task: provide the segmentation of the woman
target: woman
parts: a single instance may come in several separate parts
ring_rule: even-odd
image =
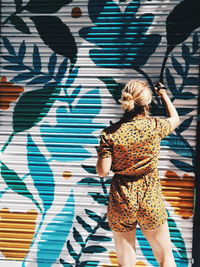
[[[120,102],[125,112],[121,120],[111,126],[104,129],[101,134],[100,139],[100,144],[98,148],[98,159],[96,169],[99,176],[103,177],[109,174],[110,169],[115,173],[111,182],[107,212],[108,223],[112,231],[114,239],[119,266],[128,267],[133,267],[136,261],[135,240],[136,225],[139,224],[144,235],[150,243],[156,259],[161,267],[172,267],[176,266],[172,252],[170,238],[167,221],[167,213],[165,208],[157,166],[160,149],[160,140],[171,133],[179,124],[179,117],[176,110],[168,96],[164,86],[160,83],[155,87],[156,93],[160,96],[166,107],[168,118],[153,117],[149,116],[149,105],[152,99],[151,91],[146,82],[135,80],[130,80],[123,89]]]

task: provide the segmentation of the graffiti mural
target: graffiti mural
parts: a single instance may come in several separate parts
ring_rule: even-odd
[[[100,131],[120,118],[119,100],[122,88],[128,79],[133,77],[147,81],[152,90],[153,98],[151,109],[151,115],[164,116],[165,112],[159,97],[155,93],[153,87],[154,82],[159,79],[165,83],[182,121],[179,127],[169,136],[162,140],[159,169],[168,215],[168,221],[176,264],[180,267],[191,266],[192,232],[192,224],[194,204],[194,179],[196,135],[199,35],[198,28],[197,0],[171,1],[161,3],[144,0],[131,1],[103,0],[74,1],[70,0],[34,0],[26,1],[16,0],[9,2],[3,1],[2,10],[2,76],[0,81],[1,141],[1,189],[0,193],[1,201],[0,211],[1,217],[1,261],[14,266],[29,266],[30,262],[42,267],[61,266],[117,266],[117,258],[111,232],[106,219],[106,214],[111,176],[99,179],[95,170],[97,145]],[[138,260],[136,266],[158,266],[149,244],[138,227],[136,232]],[[193,21],[187,26],[183,26],[183,17],[186,12]]]

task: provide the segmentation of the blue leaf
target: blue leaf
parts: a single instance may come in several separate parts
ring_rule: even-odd
[[[36,72],[40,72],[41,70],[41,60],[39,52],[39,50],[36,44],[34,45],[33,54],[33,63],[34,71]]]
[[[44,209],[47,210],[50,208],[54,199],[54,187],[55,187],[53,174],[51,169],[45,158],[41,153],[37,146],[32,139],[31,135],[29,134],[28,133],[27,147],[27,151],[28,167],[35,186],[43,202]]]
[[[9,54],[14,55],[16,55],[16,53],[13,46],[9,40],[8,38],[2,36],[3,44],[4,42],[4,47],[8,50]]]
[[[87,223],[79,216],[76,216],[76,218],[79,224],[83,225],[82,226],[87,232],[92,233],[93,233],[93,228]]]
[[[77,184],[84,185],[89,185],[87,186],[91,185],[96,186],[100,186],[101,184],[97,179],[91,178],[85,178],[81,179],[81,180],[77,182]]]
[[[179,134],[181,133],[188,128],[189,128],[193,119],[193,116],[190,117],[182,122],[175,130],[176,133]]]
[[[15,56],[1,56],[3,59],[12,63],[19,63],[19,59]]]
[[[169,161],[179,169],[185,172],[194,172],[194,168],[191,164],[178,160],[172,159]]]
[[[195,109],[193,108],[177,108],[177,113],[178,111],[179,116],[184,116],[193,111]]]
[[[199,79],[195,77],[188,77],[185,79],[185,83],[188,85],[198,85]]]
[[[18,54],[18,58],[20,59],[20,62],[23,62],[26,51],[26,45],[24,39],[19,48]]]
[[[183,76],[184,75],[184,71],[183,67],[173,55],[171,56],[172,60],[172,63],[174,68],[178,74],[178,75]]]
[[[11,78],[11,82],[17,82],[25,80],[27,80],[34,77],[35,74],[31,72],[25,72],[21,73],[16,76],[12,79]]]
[[[64,261],[61,257],[60,262],[62,265],[62,266],[67,267],[73,267],[73,265],[72,264],[65,261]]]
[[[44,123],[40,126],[41,136],[45,143],[46,147],[52,156],[51,160],[66,161],[82,161],[86,159],[91,156],[90,152],[84,147],[84,144],[97,144],[98,142],[97,138],[91,134],[95,130],[99,129],[99,125],[94,124],[92,120],[100,112],[101,104],[100,106],[101,100],[100,99],[99,90],[95,89],[88,92],[80,98],[77,104],[71,108],[70,112],[67,111],[65,106],[61,106],[57,108],[57,112],[56,116],[57,124],[54,126],[49,125],[48,123]],[[95,93],[95,98],[90,96],[93,96]]]
[[[52,54],[49,59],[48,67],[49,75],[53,75],[54,73],[55,68],[57,60],[57,58],[56,53],[52,53]]]
[[[166,137],[165,139],[161,140],[161,145],[165,145],[169,146],[172,150],[183,157],[190,158],[192,158],[193,159],[195,155],[195,151],[194,150],[186,140],[180,135],[176,135],[172,133],[171,132],[170,136]]]
[[[65,58],[58,68],[58,71],[55,77],[56,81],[60,81],[64,78],[64,74],[66,73],[68,66],[68,58]]]
[[[145,65],[149,58],[155,51],[161,40],[161,36],[157,34],[147,34],[147,32],[152,23],[154,16],[153,14],[144,14],[138,18],[136,13],[139,5],[137,1],[131,1],[125,12],[121,13],[119,6],[114,1],[106,0],[99,0],[95,1],[89,1],[88,10],[89,8],[89,15],[95,26],[85,27],[80,30],[80,36],[84,38],[89,42],[94,43],[100,48],[98,49],[90,49],[90,58],[100,67],[115,68],[133,68],[137,69],[142,66]]]
[[[5,65],[7,66],[3,66],[3,69],[15,71],[23,71],[28,69],[28,67],[27,66],[13,65]]]
[[[82,168],[84,169],[89,173],[96,174],[97,172],[96,171],[96,167],[94,166],[90,166],[82,164]]]
[[[179,95],[179,91],[177,90],[175,80],[170,71],[167,67],[166,70],[166,75],[167,83],[168,87],[175,98],[176,98],[177,95]]]
[[[188,265],[188,261],[186,249],[184,240],[180,231],[177,226],[176,222],[175,221],[170,215],[169,211],[167,211],[168,215],[168,222],[170,233],[170,239],[174,246],[174,248],[172,249],[176,264],[177,264],[177,267],[187,267]],[[178,238],[178,243],[177,241]]]
[[[36,84],[44,84],[48,82],[52,79],[52,77],[47,75],[45,76],[44,74],[43,76],[39,76],[35,78],[28,82],[27,81],[27,85]]]
[[[72,189],[64,207],[61,212],[59,212],[47,226],[41,236],[41,240],[38,243],[37,257],[38,263],[38,267],[51,267],[54,262],[56,261],[60,254],[72,227],[74,216],[74,211],[75,207],[73,189]]]

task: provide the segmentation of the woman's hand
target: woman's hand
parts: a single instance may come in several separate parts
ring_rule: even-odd
[[[155,88],[156,93],[160,96],[164,96],[162,95],[167,94],[166,88],[161,82],[157,82],[154,88]]]

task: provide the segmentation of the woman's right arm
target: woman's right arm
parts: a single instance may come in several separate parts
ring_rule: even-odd
[[[176,109],[170,99],[165,89],[156,90],[158,89],[155,87],[157,94],[160,95],[161,98],[165,106],[167,113],[168,117],[167,119],[169,120],[172,127],[172,132],[180,123],[180,121],[178,113],[176,110]],[[159,86],[163,86],[160,82],[159,85]]]

